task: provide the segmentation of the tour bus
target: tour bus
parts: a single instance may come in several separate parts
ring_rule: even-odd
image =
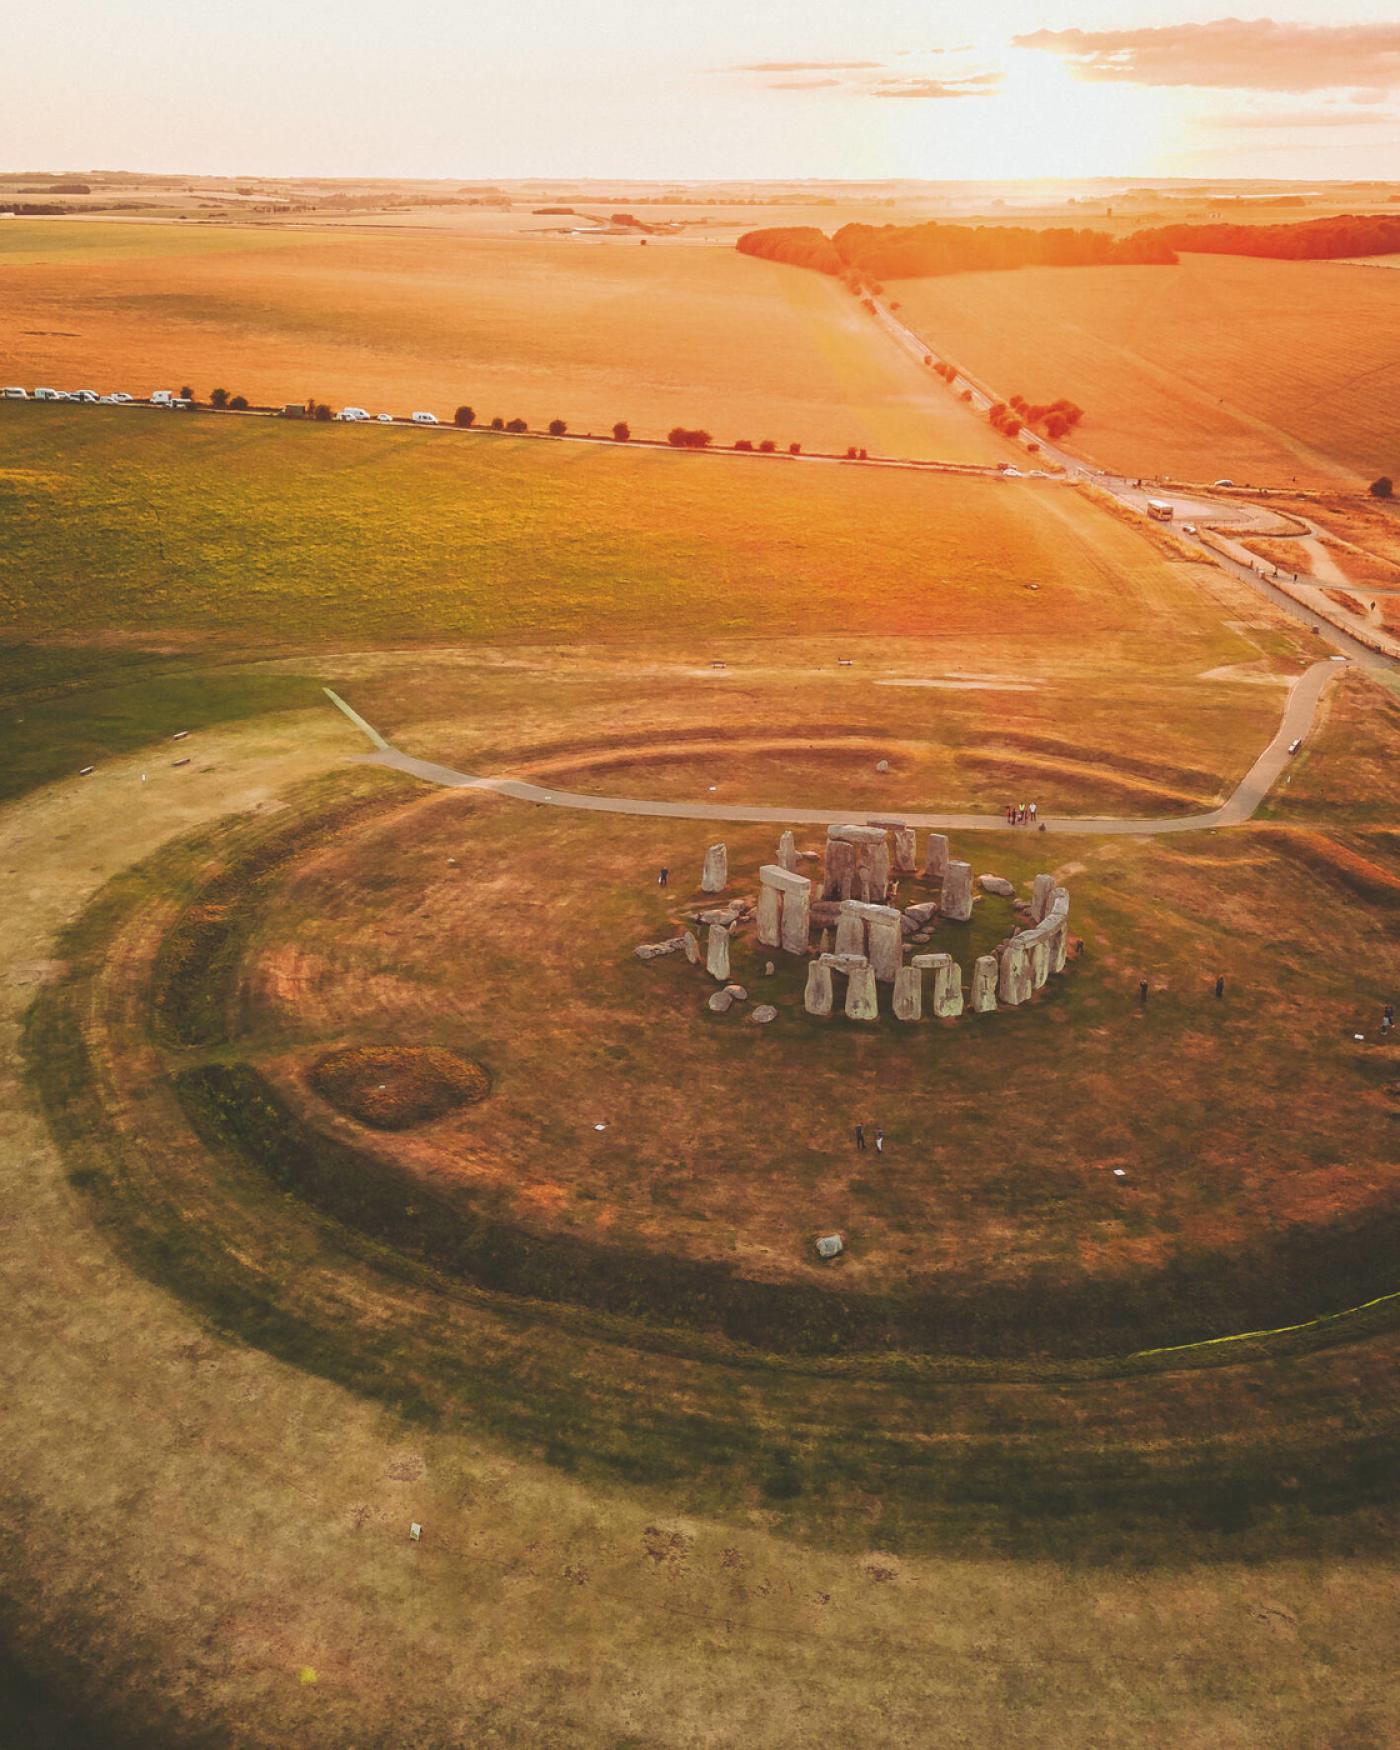
[[[1147,512],[1152,519],[1164,522],[1171,521],[1174,515],[1174,506],[1169,502],[1161,499],[1151,498],[1147,500]]]

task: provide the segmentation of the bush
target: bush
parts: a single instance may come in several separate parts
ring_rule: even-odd
[[[316,403],[313,410],[313,418],[318,421],[329,422],[332,418],[332,411],[328,404]]]
[[[194,402],[197,398],[192,387],[186,385],[181,388],[179,395],[179,399]]]
[[[631,436],[630,427],[626,421],[619,421],[612,426],[612,436],[615,441],[621,443],[629,442]]]
[[[516,417],[507,422],[504,429],[510,433],[523,433],[528,431],[528,423],[522,418]]]
[[[1393,480],[1387,476],[1382,476],[1372,482],[1369,490],[1372,496],[1381,499],[1389,499],[1393,497]]]
[[[491,421],[491,429],[501,431],[505,429],[505,422],[502,416],[495,416]]]
[[[795,456],[800,454],[802,447],[800,442],[793,442],[788,445],[789,453]]]
[[[961,393],[960,399],[964,402],[972,402],[972,391],[969,389],[964,389]]]
[[[755,449],[752,441],[747,439],[741,439],[736,441],[733,447],[736,451],[751,452]]]
[[[229,394],[227,390],[217,386],[210,394],[210,405],[216,409],[223,409],[227,406],[229,399]]]
[[[249,407],[249,403],[246,397],[240,394],[231,397],[228,404],[230,409],[240,411],[245,410]]]
[[[467,405],[462,405],[455,410],[453,423],[460,428],[469,428],[475,423],[476,415],[474,409]]]
[[[677,426],[668,433],[668,443],[674,447],[705,448],[712,442],[711,434],[701,429],[693,429]]]
[[[866,448],[861,447],[858,453],[859,459],[863,461],[868,459],[868,453]]]
[[[761,453],[769,454],[776,452],[776,445],[774,440],[766,439],[761,441],[758,447]]]
[[[857,450],[855,446],[848,446],[846,453],[846,459],[851,460],[857,459]]]
[[[566,434],[568,428],[564,420],[557,418],[550,421],[547,429],[550,436],[561,437]]]

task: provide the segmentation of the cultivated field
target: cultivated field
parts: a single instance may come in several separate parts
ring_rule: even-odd
[[[352,231],[19,219],[0,227],[0,278],[7,318],[0,332],[0,377],[6,383],[148,393],[189,383],[202,396],[218,385],[267,405],[315,398],[403,415],[422,407],[446,419],[465,401],[484,419],[521,416],[536,430],[560,416],[575,430],[605,433],[622,420],[639,436],[660,437],[676,425],[709,429],[720,444],[746,438],[841,452],[853,445],[878,453],[987,463],[1013,454],[1011,447],[936,389],[916,363],[881,341],[846,295],[822,279],[744,260],[726,246],[696,248],[669,238],[522,236],[497,225],[436,232],[360,229]]]
[[[1114,470],[1207,483],[1218,477],[1274,486],[1354,486],[1400,470],[1393,406],[1400,380],[1400,292],[1390,275],[1347,264],[1185,256],[1175,268],[1032,269],[897,283],[890,291],[903,301],[902,317],[927,339],[932,351],[966,368],[1001,393],[1047,402],[1066,395],[1087,410],[1075,448]]]
[[[780,828],[593,815],[427,786],[362,762],[369,745],[319,694],[329,684],[402,747],[476,771],[534,773],[541,783],[711,802],[993,809],[1023,790],[1058,808],[1170,817],[1225,795],[1268,739],[1315,642],[1241,583],[1179,558],[1069,486],[101,409],[0,407],[0,592],[9,701],[0,726],[0,1100],[16,1117],[3,1160],[14,1194],[0,1240],[9,1321],[0,1530],[16,1645],[87,1716],[175,1742],[647,1745],[807,1744],[814,1716],[842,1743],[926,1744],[931,1727],[975,1744],[1384,1743],[1394,1736],[1394,1047],[1375,1032],[1394,974],[1400,718],[1369,680],[1348,672],[1256,824],[1175,838],[954,834],[979,871],[1062,874],[1087,951],[1027,1009],[904,1031],[810,1022],[792,957],[736,951],[736,970],[776,1023],[709,1014],[700,969],[631,955],[691,908],[702,849],[722,830],[741,892]],[[981,948],[1009,926],[1000,900],[932,944]],[[836,1225],[850,1244],[836,1270],[815,1266],[812,1235]],[[856,1120],[885,1128],[884,1155],[850,1148]]]

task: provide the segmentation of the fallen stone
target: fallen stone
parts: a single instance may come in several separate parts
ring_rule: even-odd
[[[914,923],[915,927],[921,928],[931,924],[938,914],[938,906],[936,902],[920,902],[906,907],[903,916]]]
[[[639,945],[634,950],[635,955],[639,960],[648,961],[686,950],[686,935],[680,935],[664,942]]]
[[[815,1242],[815,1249],[819,1258],[827,1261],[840,1255],[844,1248],[843,1241],[839,1235],[834,1234],[818,1238]]]
[[[1013,884],[1004,878],[990,874],[983,874],[978,877],[978,884],[985,893],[1010,898],[1015,897],[1015,889]]]
[[[698,964],[701,958],[697,939],[693,931],[687,930],[683,934],[684,952],[688,961],[692,964]]]
[[[708,932],[706,950],[706,969],[709,974],[722,982],[728,980],[730,972],[730,938],[727,929],[721,925],[711,925]]]
[[[912,965],[899,967],[895,977],[892,998],[893,1013],[897,1019],[907,1022],[916,1022],[922,1018],[923,976],[921,969]]]
[[[914,944],[925,944],[933,939],[933,932],[926,930],[921,930],[914,935],[911,939]]]
[[[876,762],[875,769],[877,773],[884,774],[889,772],[890,768],[890,762],[886,759],[882,759]]]
[[[748,997],[747,989],[738,983],[729,983],[724,988],[734,1001],[739,1002],[746,1001]]]
[[[772,1005],[762,1004],[755,1007],[748,1018],[751,1022],[759,1024],[769,1024],[778,1017],[778,1009]]]
[[[738,902],[732,902],[727,907],[709,910],[696,914],[696,921],[708,925],[727,925],[735,921],[744,909]]]
[[[723,843],[710,846],[706,853],[702,872],[701,891],[707,893],[718,893],[723,891],[728,884],[727,859],[727,848]]]
[[[712,993],[707,1001],[707,1006],[710,1011],[722,1014],[727,1012],[732,1007],[734,999],[728,991],[722,989]]]
[[[823,1017],[831,1015],[833,1003],[832,967],[823,959],[809,963],[804,999],[804,1007],[807,1013]]]
[[[805,849],[797,851],[797,857],[799,861],[808,862],[822,862],[821,853],[813,850]]]

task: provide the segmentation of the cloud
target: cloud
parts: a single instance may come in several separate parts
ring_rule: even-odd
[[[1091,79],[1146,85],[1296,91],[1354,87],[1375,91],[1400,86],[1400,24],[1316,25],[1228,18],[1205,23],[1103,31],[1042,29],[1012,38],[1015,46],[1054,53]]]
[[[1003,75],[989,72],[952,80],[942,80],[930,78],[913,78],[885,81],[873,89],[871,95],[883,98],[903,98],[931,100],[985,96],[993,94],[1003,84]]]
[[[1243,111],[1200,118],[1199,125],[1216,129],[1245,130],[1289,130],[1303,128],[1344,127],[1365,127],[1383,124],[1392,125],[1400,120],[1400,115],[1390,111],[1378,112],[1373,109],[1351,110],[1330,109],[1314,111]]]
[[[842,81],[834,77],[813,77],[773,80],[768,82],[768,88],[774,90],[812,90],[838,88],[842,85]]]
[[[839,72],[879,70],[884,64],[876,61],[780,61],[734,65],[724,70],[734,72],[781,74]]]

